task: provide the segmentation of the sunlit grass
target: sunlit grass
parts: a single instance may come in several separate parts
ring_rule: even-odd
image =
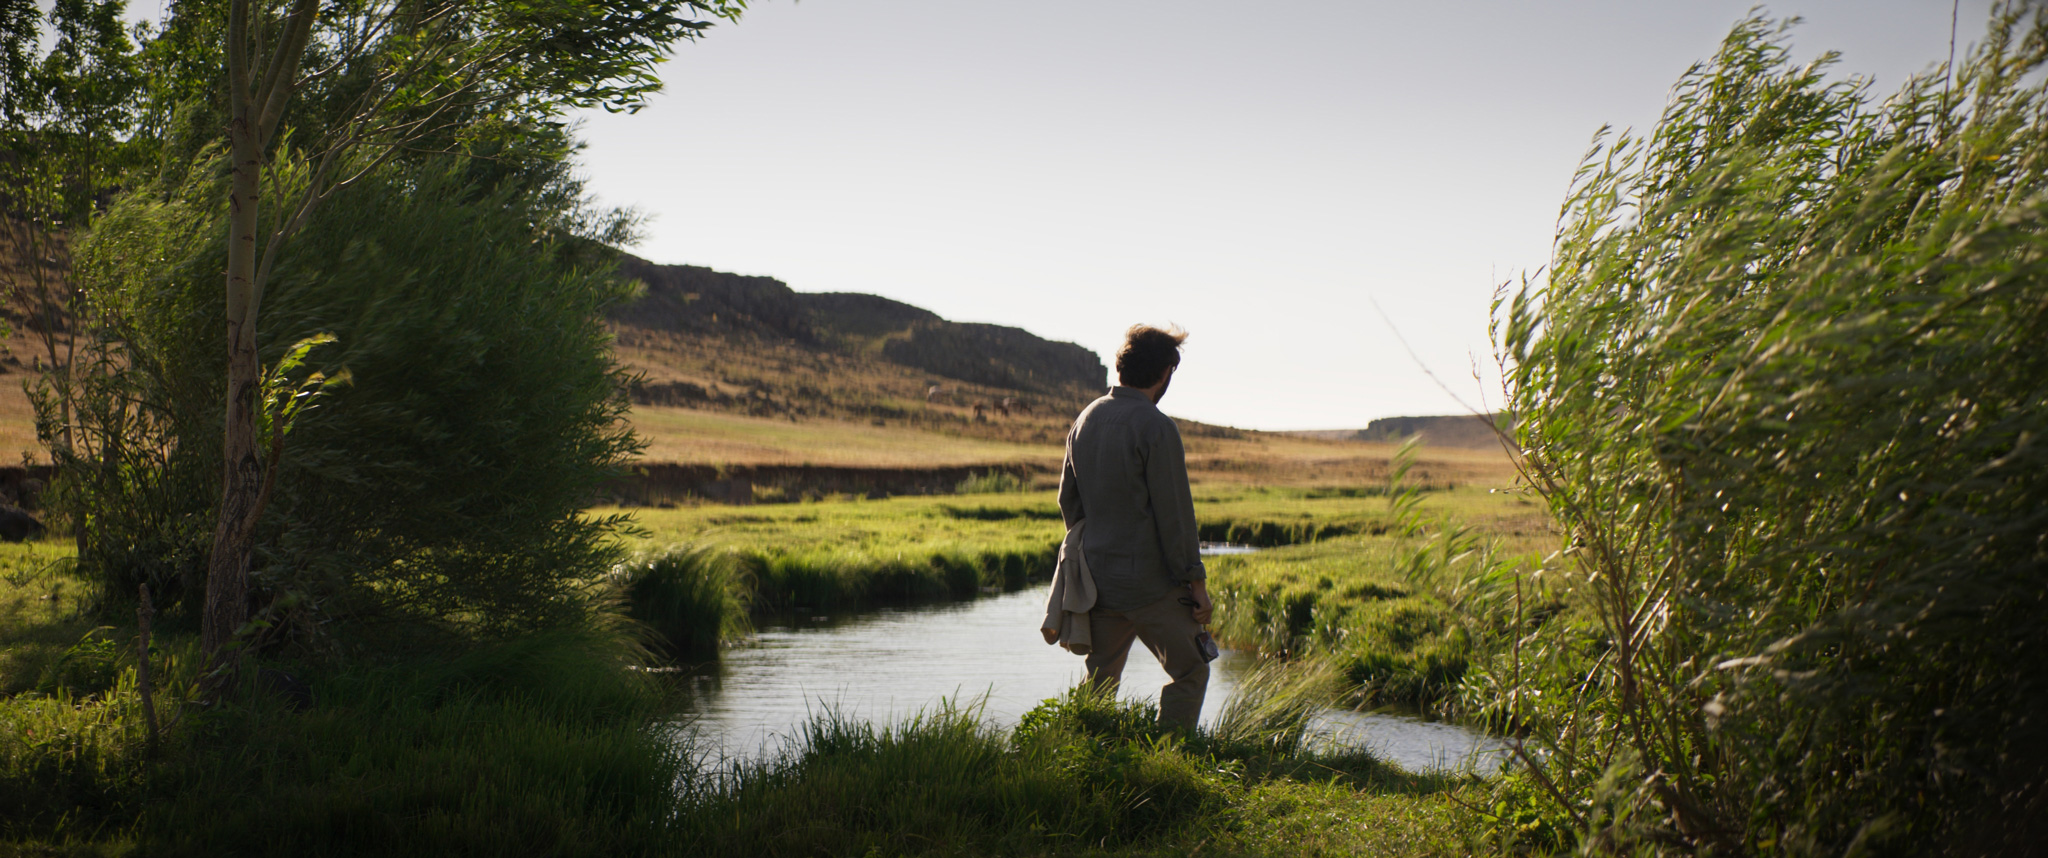
[[[21,543],[0,543],[0,696],[31,689],[63,653],[99,624],[95,619],[81,615],[80,608],[91,596],[88,585],[62,571],[74,556],[74,547],[68,540],[50,540]]]

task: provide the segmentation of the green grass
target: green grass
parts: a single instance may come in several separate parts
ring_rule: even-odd
[[[25,543],[0,543],[0,697],[33,689],[67,652],[99,624],[79,610],[92,598],[90,586],[62,572],[76,554],[70,542],[51,540]]]
[[[1456,854],[1476,830],[1449,795],[1462,785],[1457,779],[1402,773],[1359,753],[1329,755],[1201,734],[1186,736],[1162,732],[1143,704],[1119,703],[1081,687],[1028,713],[1013,732],[993,730],[967,709],[946,707],[886,728],[828,717],[812,722],[797,753],[731,773],[723,788],[687,804],[678,827],[697,855],[1255,855]]]
[[[656,851],[672,804],[683,752],[650,726],[663,699],[644,675],[627,670],[633,651],[615,635],[551,634],[374,665],[293,667],[314,688],[314,706],[298,712],[260,690],[249,670],[239,696],[210,710],[186,704],[196,663],[190,638],[170,640],[154,664],[161,674],[157,708],[166,725],[164,742],[152,752],[142,723],[130,655],[115,686],[91,694],[23,692],[0,703],[0,853],[199,855],[232,854],[513,854],[602,855]]]
[[[1222,631],[1267,649],[1300,648],[1295,630],[1259,641],[1257,609],[1302,597],[1338,630],[1306,649],[1325,658],[1271,663],[1214,728],[1189,736],[1161,732],[1147,707],[1076,693],[1041,706],[1012,731],[993,728],[970,707],[940,710],[893,726],[822,717],[784,757],[722,771],[697,770],[671,725],[660,689],[646,681],[627,625],[492,643],[452,643],[399,658],[289,665],[314,688],[314,706],[298,712],[254,689],[213,711],[184,706],[197,662],[189,635],[160,634],[154,659],[166,739],[149,751],[135,691],[132,623],[106,627],[77,613],[91,595],[62,571],[62,545],[0,546],[0,689],[0,854],[482,854],[899,855],[1461,854],[1488,835],[1487,818],[1466,808],[1495,789],[1446,776],[1403,773],[1360,753],[1322,753],[1301,743],[1302,716],[1354,678],[1361,652],[1428,660],[1427,635],[1398,644],[1382,606],[1424,606],[1445,616],[1458,610],[1429,584],[1402,577],[1386,499],[1369,492],[1242,490],[1204,493],[1198,510],[1204,525],[1285,538],[1332,532],[1347,534],[1213,563]],[[1050,493],[641,511],[646,559],[615,572],[626,607],[669,603],[670,616],[636,612],[665,641],[699,648],[713,616],[723,625],[762,592],[860,605],[879,598],[951,597],[1028,580],[1046,565],[1061,528]],[[1508,535],[1528,518],[1518,499],[1474,491],[1427,494],[1423,509]],[[1348,649],[1371,637],[1379,649]]]
[[[1428,703],[1446,695],[1464,675],[1474,644],[1460,617],[1438,597],[1399,574],[1392,538],[1346,537],[1307,545],[1274,549],[1258,554],[1217,558],[1211,562],[1211,593],[1219,607],[1214,625],[1218,638],[1229,646],[1266,652],[1327,657],[1358,690],[1362,702]]]
[[[1490,551],[1492,557],[1536,549],[1549,537],[1543,514],[1521,496],[1468,489],[1424,495],[1418,511],[1423,517],[1466,529],[1472,537],[1450,557],[1440,557],[1443,531],[1405,535],[1391,525],[1384,500],[1375,502],[1376,512],[1360,509],[1352,520],[1365,524],[1348,535],[1209,560],[1210,590],[1218,606],[1214,627],[1220,640],[1233,647],[1325,660],[1344,677],[1357,704],[1399,703],[1425,707],[1447,705],[1491,631],[1464,602],[1473,596],[1462,576],[1469,563]],[[1347,519],[1332,516],[1330,526],[1344,527]]]
[[[1053,492],[875,500],[845,500],[743,507],[715,506],[631,510],[645,534],[631,545],[644,557],[687,554],[729,584],[697,590],[687,611],[681,596],[667,590],[657,610],[650,592],[628,596],[635,616],[698,642],[688,647],[700,653],[712,628],[727,636],[746,627],[744,612],[852,609],[880,604],[967,598],[992,590],[1009,591],[1049,576],[1064,529]],[[1220,607],[1219,630],[1226,641],[1272,653],[1339,652],[1352,678],[1393,699],[1421,700],[1437,695],[1461,674],[1469,643],[1457,639],[1461,627],[1444,601],[1418,589],[1396,571],[1399,540],[1384,492],[1368,489],[1254,489],[1207,490],[1198,494],[1196,510],[1203,539],[1275,547],[1258,555],[1217,558],[1210,563]],[[1550,538],[1546,515],[1520,496],[1464,488],[1424,494],[1420,513],[1459,522],[1517,547]]]
[[[722,770],[696,770],[653,685],[631,667],[633,651],[614,633],[544,635],[377,664],[296,667],[314,688],[314,705],[298,712],[249,685],[236,700],[208,711],[183,706],[168,692],[158,706],[182,715],[153,754],[142,740],[131,676],[94,697],[24,693],[0,701],[8,743],[0,755],[0,854],[115,855],[309,854],[794,855],[1296,854],[1456,854],[1479,829],[1454,798],[1478,787],[1453,777],[1404,773],[1362,754],[1308,751],[1299,740],[1306,699],[1327,689],[1315,676],[1248,684],[1260,692],[1234,706],[1229,728],[1183,736],[1158,728],[1148,707],[1079,689],[1042,705],[1011,731],[992,727],[971,707],[945,708],[889,726],[821,716],[783,757]],[[174,690],[191,687],[190,658],[167,665]]]
[[[1050,575],[1064,527],[1052,491],[941,497],[911,497],[876,500],[852,499],[743,507],[713,506],[630,510],[646,534],[628,545],[640,555],[655,556],[678,550],[707,550],[732,559],[742,600],[756,611],[852,609],[882,604],[965,598],[990,590],[1013,590]],[[1386,534],[1393,523],[1384,499],[1371,490],[1227,489],[1202,492],[1197,498],[1197,515],[1203,539],[1266,546],[1286,545],[1350,534]],[[1432,494],[1432,506],[1449,512],[1490,507],[1483,492],[1462,490]]]
[[[316,706],[295,714],[255,698],[193,724],[185,746],[150,779],[151,809],[140,828],[152,854],[510,854],[605,855],[645,851],[659,842],[659,826],[670,805],[680,752],[646,727],[660,700],[641,676],[625,670],[627,650],[580,635],[547,635],[395,664],[315,675]]]
[[[640,525],[649,535],[631,545],[637,551],[654,554],[699,546],[730,557],[737,565],[747,601],[756,610],[842,610],[881,604],[971,597],[984,588],[1016,589],[1032,578],[1049,575],[1063,527],[1048,493],[975,496],[971,498],[904,498],[870,501],[852,500],[742,507],[713,506],[632,510]]]

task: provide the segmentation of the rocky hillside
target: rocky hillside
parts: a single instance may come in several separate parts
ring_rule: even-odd
[[[1095,354],[1075,344],[1048,341],[1016,327],[953,322],[904,302],[867,294],[797,292],[774,278],[736,275],[688,265],[659,265],[627,255],[620,270],[644,285],[644,293],[609,313],[620,361],[640,378],[630,392],[637,407],[710,411],[798,421],[824,418],[1030,444],[1057,443],[1073,413],[1103,390],[1109,373]]]
[[[1107,370],[1094,353],[1075,344],[1047,341],[1019,328],[948,321],[929,311],[879,296],[847,293],[799,293],[774,278],[730,274],[689,265],[659,265],[628,255],[622,262],[622,271],[646,285],[643,296],[612,311],[611,318],[617,328],[661,339],[677,336],[723,339],[738,345],[769,344],[853,356],[870,356],[931,377],[933,386],[952,382],[1064,399],[1096,393],[1107,383]]]

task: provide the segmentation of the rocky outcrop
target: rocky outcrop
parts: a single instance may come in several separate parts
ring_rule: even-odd
[[[613,308],[608,314],[613,322],[628,326],[687,334],[716,335],[740,333],[813,345],[823,344],[814,322],[811,313],[787,285],[770,277],[738,275],[690,265],[658,265],[627,255],[620,262],[621,273],[644,283],[645,291],[638,297]]]
[[[1423,443],[1431,446],[1499,449],[1500,441],[1493,428],[1497,415],[1467,415],[1392,417],[1375,420],[1351,436],[1351,440],[1398,443],[1418,434]]]
[[[643,294],[609,311],[612,322],[619,326],[691,336],[768,339],[826,351],[873,353],[892,363],[969,384],[1054,395],[1092,395],[1107,383],[1107,370],[1094,352],[1072,343],[1049,341],[1016,327],[948,321],[927,310],[880,296],[852,293],[799,293],[774,278],[731,274],[689,265],[659,265],[628,255],[621,260],[621,272],[645,285]],[[703,391],[655,389],[651,386],[635,395],[651,402],[682,402],[704,397]]]
[[[1021,329],[989,324],[957,323],[940,320],[915,324],[903,337],[886,340],[882,354],[897,363],[966,382],[1004,388],[1057,392],[1073,388],[1098,390],[1106,384],[1107,370],[1094,353],[1070,343],[1049,342]]]

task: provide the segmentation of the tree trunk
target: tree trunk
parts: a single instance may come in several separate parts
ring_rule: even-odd
[[[228,644],[247,618],[247,585],[255,526],[263,504],[263,464],[259,451],[256,414],[260,367],[255,343],[260,292],[256,283],[258,214],[262,146],[245,53],[246,3],[238,2],[230,20],[229,83],[232,116],[227,127],[233,161],[229,205],[229,241],[226,280],[228,362],[222,497],[208,569],[201,644],[208,658],[211,689],[223,688],[239,666],[239,653]]]

